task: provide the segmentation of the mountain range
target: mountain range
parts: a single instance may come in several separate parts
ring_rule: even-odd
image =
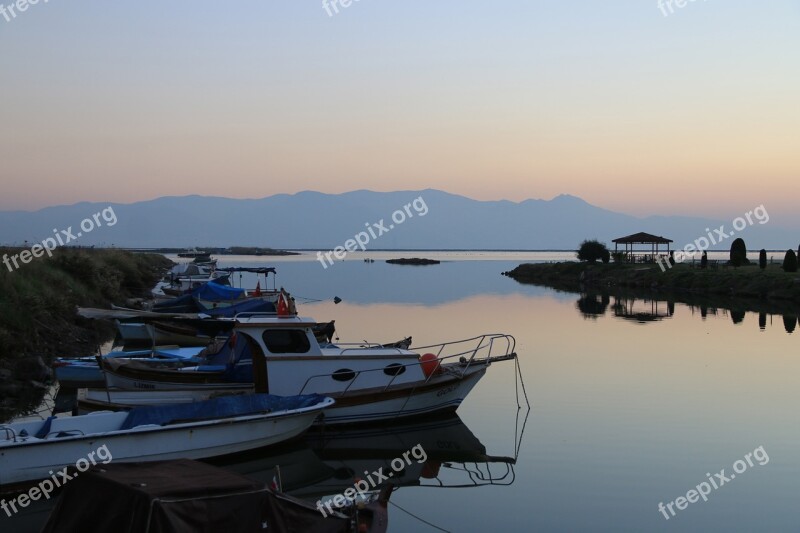
[[[613,246],[611,239],[639,232],[662,235],[675,241],[673,248],[680,248],[724,225],[726,234],[733,230],[730,221],[681,216],[653,216],[641,218],[596,207],[575,196],[561,195],[550,200],[500,201],[481,201],[437,190],[430,189],[418,191],[377,192],[361,190],[334,195],[308,191],[294,194],[279,194],[259,199],[239,199],[199,196],[164,197],[129,204],[87,203],[50,207],[35,211],[0,211],[0,243],[21,245],[28,240],[28,246],[71,228],[74,239],[69,245],[155,248],[160,247],[197,247],[257,246],[288,249],[333,249],[362,232],[361,241],[369,234],[368,249],[568,250],[576,248],[583,239],[596,238]],[[800,238],[799,232],[764,224],[754,219],[735,236],[742,236],[751,250],[795,248]],[[723,250],[730,248],[730,238],[710,248]],[[83,227],[96,226],[88,232],[81,231],[81,221],[93,219]],[[92,216],[109,208],[106,218]]]

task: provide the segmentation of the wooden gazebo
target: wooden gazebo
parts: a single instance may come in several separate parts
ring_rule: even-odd
[[[618,245],[624,245],[624,251],[627,261],[632,262],[654,262],[659,255],[664,254],[669,257],[670,251],[670,245],[673,240],[643,232],[639,232],[625,237],[621,237],[613,240],[615,247],[615,253],[619,252]],[[636,249],[634,245],[649,245],[649,249]],[[666,250],[662,250],[660,245],[666,245]]]

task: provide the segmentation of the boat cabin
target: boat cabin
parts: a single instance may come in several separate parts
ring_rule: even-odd
[[[257,392],[284,395],[303,394],[311,391],[322,394],[333,394],[368,389],[382,390],[391,386],[423,381],[428,377],[421,366],[418,354],[410,350],[367,343],[354,344],[340,343],[328,343],[321,345],[314,334],[313,327],[318,323],[312,319],[296,316],[258,315],[237,317],[236,333],[246,338],[252,355],[254,383]]]

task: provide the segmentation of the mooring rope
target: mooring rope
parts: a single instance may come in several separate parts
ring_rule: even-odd
[[[407,514],[431,527],[443,532],[450,533],[450,531],[437,526],[427,521],[405,509],[398,505],[393,501],[389,499],[389,503]]]

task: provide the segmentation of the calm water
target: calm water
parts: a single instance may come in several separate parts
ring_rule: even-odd
[[[800,362],[795,317],[732,313],[722,309],[701,309],[678,303],[581,296],[518,283],[499,274],[524,261],[560,259],[542,254],[405,253],[372,253],[375,264],[354,257],[325,269],[312,257],[272,259],[228,258],[219,265],[277,265],[279,283],[299,297],[300,313],[322,320],[335,319],[340,340],[393,341],[413,334],[415,346],[469,337],[480,333],[505,332],[515,336],[523,376],[532,407],[520,443],[519,431],[525,412],[517,413],[514,366],[512,362],[494,364],[457,412],[460,418],[406,425],[383,431],[352,430],[270,453],[262,452],[222,464],[238,471],[271,480],[273,464],[280,464],[287,490],[311,500],[342,491],[364,470],[375,470],[420,443],[430,459],[397,475],[401,486],[392,496],[389,512],[391,532],[446,531],[788,531],[797,529],[796,495],[800,492],[800,416],[797,409],[800,386]],[[659,502],[670,503],[725,468],[725,477],[732,477],[734,463],[760,446],[751,467],[695,503],[666,520],[658,509]],[[387,265],[380,258],[413,255],[444,259],[441,265],[422,267]],[[255,278],[242,278],[245,286],[255,285]]]

